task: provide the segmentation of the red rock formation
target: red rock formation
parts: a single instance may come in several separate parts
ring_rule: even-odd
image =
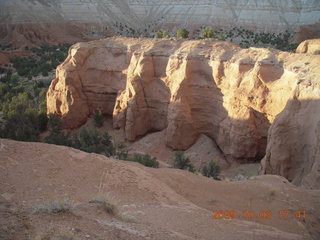
[[[166,144],[174,149],[186,149],[194,143],[201,134],[207,135],[216,142],[218,146],[227,157],[246,161],[261,159],[265,154],[267,142],[268,129],[276,117],[297,94],[298,89],[302,91],[309,86],[300,84],[307,81],[314,88],[318,89],[314,83],[320,77],[314,72],[320,60],[318,56],[287,53],[271,49],[242,49],[229,43],[208,40],[202,41],[188,41],[110,38],[105,40],[76,44],[71,48],[67,60],[57,68],[57,77],[52,83],[47,95],[49,113],[55,112],[63,116],[67,128],[78,128],[96,108],[100,108],[105,114],[113,114],[114,128],[124,128],[127,139],[131,141],[151,131],[166,129]],[[263,172],[285,175],[282,170],[269,168],[265,163]],[[283,138],[279,134],[275,136],[271,133],[275,126],[270,130],[268,151],[273,148],[272,139]],[[275,154],[266,163],[279,163]],[[289,174],[290,168],[284,171]],[[298,136],[294,134],[290,137]]]

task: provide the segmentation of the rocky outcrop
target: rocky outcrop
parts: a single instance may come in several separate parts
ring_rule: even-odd
[[[133,141],[138,137],[154,131],[166,130],[166,144],[174,149],[187,149],[202,135],[206,135],[213,140],[221,152],[228,158],[242,161],[259,160],[265,156],[262,172],[280,174],[294,180],[294,176],[301,174],[301,180],[311,172],[315,173],[316,155],[302,146],[309,141],[312,149],[319,147],[319,142],[310,139],[306,142],[299,134],[304,131],[309,136],[305,130],[308,121],[312,121],[316,130],[316,118],[309,119],[308,112],[316,115],[317,102],[304,103],[300,102],[308,96],[315,100],[319,99],[319,75],[316,71],[320,56],[316,55],[286,53],[271,49],[242,49],[229,43],[210,40],[195,41],[139,39],[110,38],[93,42],[76,44],[70,49],[68,57],[57,69],[57,78],[53,81],[47,94],[47,112],[62,114],[66,128],[75,128],[83,124],[95,109],[100,108],[104,114],[112,114],[114,128],[123,128],[127,139]],[[305,161],[300,154],[295,155],[292,151],[298,151],[310,153],[309,168],[302,170],[299,164],[304,165]],[[282,121],[303,121],[299,129],[282,123]],[[277,154],[284,154],[283,146],[287,140],[297,142],[287,145],[289,154],[280,158]],[[293,168],[284,167],[281,159]],[[290,119],[294,114],[298,114],[297,118]],[[269,142],[266,155],[267,137]],[[308,104],[308,108],[303,108],[304,104]],[[276,144],[277,140],[284,144]],[[310,179],[316,178],[313,174]]]
[[[64,116],[65,128],[75,128],[86,122],[87,118],[94,110],[99,109],[105,114],[112,114],[116,98],[118,91],[125,88],[126,74],[122,73],[127,69],[130,59],[126,54],[126,50],[119,48],[105,48],[97,47],[93,42],[86,44],[80,43],[75,45],[70,49],[69,54],[64,63],[57,68],[57,78],[52,81],[47,96],[47,109],[49,113],[56,113]]]
[[[296,87],[293,96],[288,102],[285,108],[276,118],[269,131],[268,144],[266,154],[261,163],[262,168],[260,173],[269,174],[277,174],[285,177],[297,185],[301,185],[308,188],[319,189],[320,185],[320,95],[320,88],[319,73],[307,79],[301,79]],[[320,62],[320,56],[316,59]]]
[[[311,40],[306,40],[299,44],[299,45],[296,50],[297,53],[305,53],[316,54],[320,54],[320,39],[309,39]]]
[[[308,188],[319,189],[320,185],[320,90],[320,77],[318,65],[320,61],[320,55],[300,54],[296,54],[289,58],[288,65],[297,76],[298,80],[292,95],[288,101],[284,109],[276,118],[269,130],[268,139],[268,143],[265,157],[261,160],[261,173],[266,174],[277,174],[285,177],[294,183]]]

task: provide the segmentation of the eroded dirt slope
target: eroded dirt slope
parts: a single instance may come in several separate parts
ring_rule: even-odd
[[[89,154],[70,148],[38,143],[26,143],[0,139],[0,161],[1,223],[0,233],[1,239],[60,239],[67,236],[71,239],[244,239],[319,239],[319,204],[320,191],[297,188],[281,177],[273,176],[261,176],[248,181],[229,183],[231,182],[216,181],[181,170],[171,169],[151,169],[138,164],[111,159],[95,154]],[[270,210],[274,213],[272,219],[259,219],[247,220],[243,218],[228,220],[210,220],[212,210],[234,210],[240,215],[245,209],[257,212]],[[33,211],[42,203],[67,198],[73,201],[72,213],[49,214],[40,214]],[[114,216],[108,214],[89,201],[101,194],[106,194],[115,203],[118,213]],[[292,213],[300,210],[307,211],[307,219],[296,219]],[[281,210],[290,210],[290,216],[286,219],[282,219],[275,213]]]

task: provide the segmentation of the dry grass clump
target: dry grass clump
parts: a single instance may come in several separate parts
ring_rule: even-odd
[[[72,206],[73,206],[73,202],[69,199],[68,198],[64,198],[64,199],[60,200],[62,199],[50,200],[48,201],[35,207],[35,212],[38,213],[54,214],[63,213],[67,213],[71,212]]]
[[[126,222],[136,223],[138,222],[137,218],[128,212],[121,212],[119,215],[121,219],[122,220]]]
[[[116,214],[116,206],[113,202],[113,198],[107,195],[108,194],[102,194],[104,195],[99,195],[97,196],[93,199],[88,202],[90,203],[94,203],[99,205],[105,212],[109,214],[114,215]]]
[[[144,212],[140,211],[136,209],[138,207],[134,204],[130,204],[132,205],[123,205],[119,214],[119,215],[121,219],[122,220],[126,222],[136,223],[138,222],[138,218],[140,215],[144,215]]]

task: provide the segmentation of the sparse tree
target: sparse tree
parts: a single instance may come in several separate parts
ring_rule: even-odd
[[[103,145],[104,151],[106,155],[107,156],[109,157],[114,155],[115,153],[115,149],[113,145],[111,136],[107,133],[109,132],[105,132],[102,137],[102,141],[101,142]]]
[[[93,118],[95,127],[99,128],[103,126],[103,123],[104,117],[100,109],[96,109],[93,114]]]

